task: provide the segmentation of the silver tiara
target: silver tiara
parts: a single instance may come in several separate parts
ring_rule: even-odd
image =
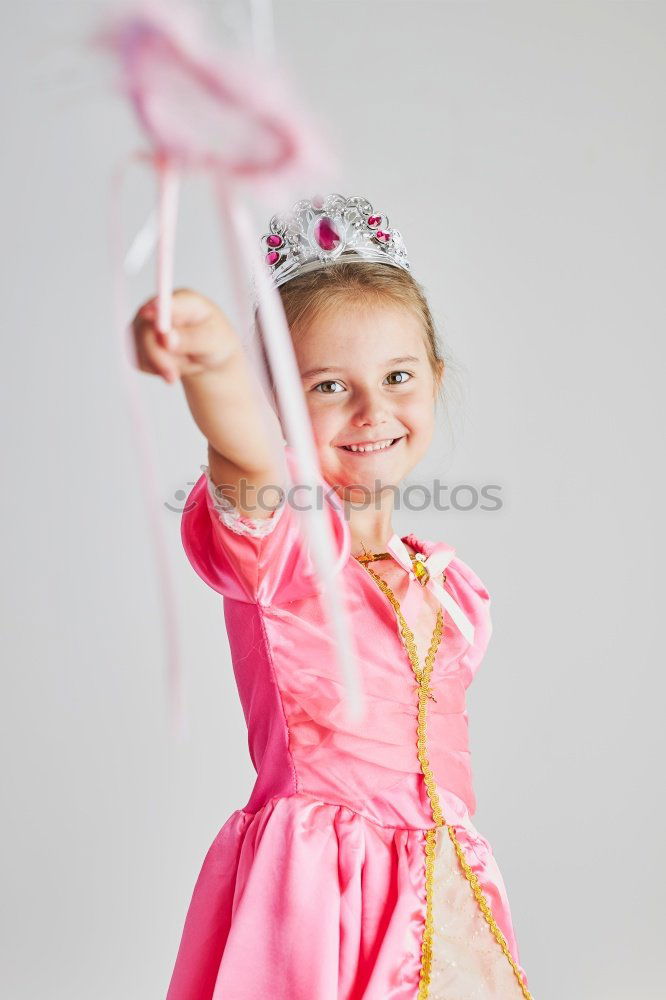
[[[274,215],[269,222],[269,232],[261,238],[266,263],[277,287],[296,276],[327,265],[337,260],[358,258],[410,269],[405,247],[399,230],[389,228],[388,216],[374,210],[370,202],[361,197],[345,198],[337,193],[298,201],[288,214]]]

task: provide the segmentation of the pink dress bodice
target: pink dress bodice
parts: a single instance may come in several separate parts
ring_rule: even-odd
[[[197,573],[224,597],[224,612],[236,679],[248,729],[251,756],[258,777],[246,808],[253,812],[274,795],[304,791],[326,801],[343,803],[373,821],[423,829],[433,821],[415,748],[416,706],[415,679],[404,647],[394,609],[363,566],[351,556],[349,527],[332,506],[331,521],[344,562],[338,575],[357,645],[366,710],[360,722],[352,723],[346,718],[344,693],[316,583],[312,561],[301,538],[294,509],[287,504],[278,509],[276,527],[261,538],[230,530],[219,519],[203,475],[189,497],[182,530],[185,549]],[[476,807],[472,784],[465,692],[478,667],[490,637],[489,596],[479,578],[456,557],[447,566],[445,585],[475,625],[475,643],[471,647],[452,623],[447,621],[433,668],[432,683],[437,700],[431,703],[429,721],[431,763],[448,818],[459,818]],[[411,622],[422,661],[429,645],[438,603],[426,590],[417,621]],[[389,581],[399,602],[409,581],[399,564],[373,563],[373,569]],[[437,545],[408,534],[402,541],[429,556]]]

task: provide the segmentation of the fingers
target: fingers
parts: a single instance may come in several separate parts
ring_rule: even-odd
[[[175,289],[172,298],[172,312],[174,324],[183,325],[196,324],[204,321],[217,309],[216,305],[199,293],[185,288]]]
[[[186,289],[176,289],[172,294],[170,303],[171,315],[171,325],[180,327],[199,324],[206,321],[216,310],[216,305],[199,293]],[[158,301],[156,296],[145,305],[156,320],[157,310]]]
[[[134,322],[135,329],[143,323],[153,327],[158,342],[165,348],[170,348],[176,345],[178,338],[177,334],[173,330],[167,331],[160,330],[158,326],[158,301],[157,297],[153,297],[141,306],[135,315]]]
[[[170,345],[170,349],[175,355],[202,358],[220,354],[221,340],[219,323],[212,314],[207,320],[194,326],[184,326],[171,331],[172,340]]]
[[[198,326],[209,321],[215,315],[224,320],[218,307],[199,293],[186,289],[176,289],[172,294],[170,303],[171,325],[171,330],[167,331],[158,331],[163,334],[162,343],[164,347],[175,347],[177,338],[172,335],[174,329],[178,330],[190,327]],[[158,323],[159,304],[157,296],[153,296],[144,303],[136,313],[135,320],[144,319],[152,322],[159,330]]]
[[[161,375],[168,383],[176,381],[179,377],[178,360],[172,356],[172,352],[163,346],[159,341],[159,334],[149,321],[138,319],[134,325],[136,354],[137,364],[140,370],[153,374]]]

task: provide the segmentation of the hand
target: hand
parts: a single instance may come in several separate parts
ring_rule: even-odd
[[[137,367],[142,371],[161,376],[170,384],[185,376],[195,375],[221,368],[241,346],[239,338],[228,320],[216,304],[198,293],[187,289],[177,289],[172,296],[172,329],[165,333],[157,328],[157,298],[153,297],[139,308],[132,322]]]

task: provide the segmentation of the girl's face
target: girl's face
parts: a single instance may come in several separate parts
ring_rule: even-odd
[[[373,304],[348,302],[336,305],[315,316],[294,338],[294,346],[311,419],[323,477],[332,486],[346,488],[345,499],[354,499],[353,485],[362,486],[372,496],[380,486],[398,485],[426,453],[433,434],[437,385],[427,355],[423,328],[417,316],[407,308],[387,301]],[[370,450],[352,450],[351,445],[364,446]]]

